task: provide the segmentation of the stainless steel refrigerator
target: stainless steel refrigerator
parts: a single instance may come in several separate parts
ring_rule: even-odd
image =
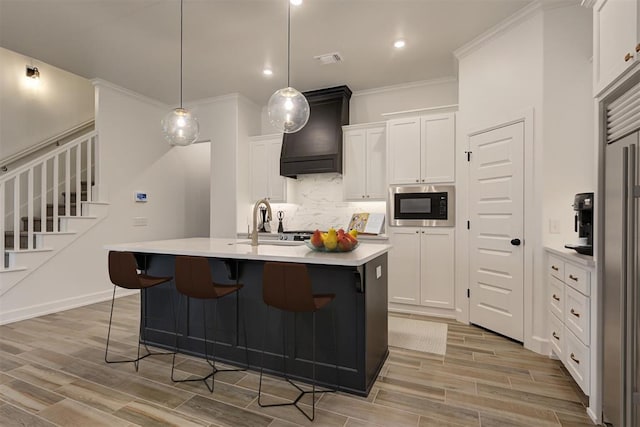
[[[604,204],[604,223],[603,306],[603,416],[605,421],[616,427],[640,427],[640,418],[639,409],[640,395],[638,387],[640,383],[639,357],[640,353],[639,325],[640,319],[638,311],[640,294],[639,289],[639,243],[640,171],[640,130],[608,144],[605,149],[605,193],[601,199]]]

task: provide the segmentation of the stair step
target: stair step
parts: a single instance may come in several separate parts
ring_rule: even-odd
[[[70,192],[70,203],[76,203],[76,192]],[[87,194],[86,190],[82,190],[84,191],[81,191],[81,196],[80,201],[87,201]],[[61,192],[63,202],[66,202],[66,192]]]
[[[51,217],[53,216],[54,208],[53,204],[47,204],[47,217]],[[65,205],[63,204],[59,204],[58,207],[58,215],[61,216],[66,215],[65,209]],[[75,204],[71,204],[70,209],[72,217],[76,215],[76,206]]]
[[[15,240],[14,239],[14,231],[5,231],[5,249],[13,249]],[[20,232],[20,236],[19,249],[26,249],[28,246],[28,232]],[[33,247],[35,247],[35,237],[34,235]]]

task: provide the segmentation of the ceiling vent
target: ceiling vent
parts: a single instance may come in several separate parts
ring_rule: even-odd
[[[337,63],[344,61],[340,53],[338,52],[334,52],[332,53],[324,54],[316,56],[314,56],[314,59],[320,62],[321,64],[325,65]]]

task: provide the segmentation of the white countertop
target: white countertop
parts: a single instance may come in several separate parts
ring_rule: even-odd
[[[579,254],[575,251],[571,249],[560,247],[549,246],[545,246],[545,249],[549,252],[557,256],[559,256],[565,259],[582,265],[591,268],[595,267],[595,262],[593,256]]]
[[[361,243],[355,250],[346,253],[326,252],[315,252],[303,244],[289,244],[283,245],[278,242],[263,242],[256,247],[251,247],[249,239],[190,238],[153,241],[110,244],[104,246],[106,250],[175,255],[185,255],[246,260],[293,262],[311,264],[338,265],[343,266],[359,266],[391,250],[391,245],[378,243]]]

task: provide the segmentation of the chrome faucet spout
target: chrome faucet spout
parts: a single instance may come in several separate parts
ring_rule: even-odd
[[[264,198],[257,201],[253,207],[252,222],[253,227],[251,235],[251,246],[257,246],[258,244],[257,216],[259,205],[264,204],[267,209],[267,218],[272,219],[272,212],[270,204],[267,199]]]

